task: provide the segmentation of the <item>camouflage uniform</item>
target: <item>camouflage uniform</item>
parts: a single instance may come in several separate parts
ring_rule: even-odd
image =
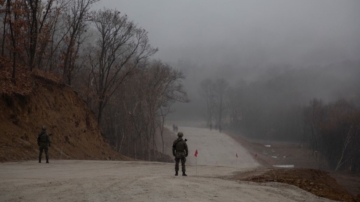
[[[183,134],[184,133],[180,132],[178,134],[178,139],[175,140],[173,144],[172,150],[175,157],[175,176],[179,175],[178,174],[179,166],[180,159],[181,160],[182,170],[183,176],[187,176],[185,172],[186,172],[185,166],[186,158],[184,158],[188,156],[188,148],[186,143],[187,142],[182,139]]]
[[[48,134],[46,132],[46,127],[44,126],[43,125],[41,133],[38,136],[37,141],[39,148],[39,163],[41,163],[42,153],[45,149],[46,160],[46,163],[49,163],[48,147],[50,147],[50,138]]]

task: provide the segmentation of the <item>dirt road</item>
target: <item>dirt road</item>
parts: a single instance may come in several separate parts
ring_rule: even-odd
[[[215,130],[210,130],[202,128],[183,127],[179,127],[179,131],[184,132],[184,138],[188,139],[187,143],[189,148],[189,156],[187,159],[188,165],[196,165],[196,160],[198,165],[223,166],[233,167],[244,168],[255,168],[260,166],[253,158],[251,154],[243,147],[237,142],[227,135],[219,132]],[[198,150],[198,156],[196,159],[194,156],[195,150]]]
[[[165,201],[242,201],[246,202],[253,201],[329,201],[318,197],[292,186],[273,183],[269,184],[259,184],[247,182],[239,182],[215,178],[219,176],[229,174],[240,169],[228,167],[206,166],[199,166],[197,177],[193,166],[188,167],[188,177],[173,177],[173,165],[164,163],[132,162],[100,161],[52,161],[51,164],[39,164],[35,162],[5,163],[0,165],[0,201]]]
[[[242,201],[246,202],[259,201],[277,202],[282,201],[330,201],[311,194],[293,186],[276,183],[260,184],[249,182],[227,180],[220,177],[232,175],[234,172],[251,170],[258,166],[247,151],[226,135],[214,132],[209,134],[205,129],[187,128],[182,128],[192,153],[188,158],[190,165],[186,166],[188,177],[174,176],[174,165],[169,163],[132,162],[118,161],[57,161],[53,160],[48,164],[32,161],[26,162],[4,163],[0,164],[0,201],[135,201]],[[193,153],[197,148],[199,152],[198,167],[195,166]],[[217,155],[210,155],[213,150],[217,151]],[[239,158],[234,157],[237,153]],[[238,159],[242,159],[241,164]]]

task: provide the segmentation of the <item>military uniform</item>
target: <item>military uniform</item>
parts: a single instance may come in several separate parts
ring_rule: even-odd
[[[49,163],[48,147],[50,147],[50,138],[48,134],[46,132],[46,127],[44,126],[43,125],[41,133],[38,136],[37,141],[39,148],[39,163],[41,163],[41,160],[43,151],[45,151],[46,159],[46,163]]]
[[[180,160],[181,162],[183,176],[187,176],[185,172],[186,172],[185,166],[186,158],[188,155],[188,148],[186,143],[187,142],[182,139],[183,134],[184,133],[180,132],[178,134],[178,139],[177,139],[173,142],[173,146],[172,148],[173,154],[175,157],[175,175],[176,177],[178,175],[179,165]]]

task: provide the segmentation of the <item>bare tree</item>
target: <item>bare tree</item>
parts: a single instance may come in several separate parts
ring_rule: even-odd
[[[5,3],[5,0],[3,0],[0,4],[1,4],[3,8],[5,4],[5,9],[3,9],[1,13],[4,12],[5,14],[4,18],[3,19],[3,27],[2,42],[2,46],[1,55],[3,58],[5,54],[5,50],[6,34],[6,30],[7,26],[5,25],[7,25],[8,15],[10,11],[10,2],[12,1],[8,0]]]
[[[221,132],[223,125],[223,119],[226,108],[226,94],[228,90],[229,86],[228,82],[226,80],[222,79],[217,79],[214,86],[215,94],[214,98],[215,102],[215,107],[217,115],[216,118],[218,127],[220,132]]]
[[[75,66],[75,62],[78,56],[80,46],[83,42],[82,36],[86,31],[87,23],[86,23],[89,17],[89,12],[91,5],[100,0],[74,0],[71,4],[64,16],[64,22],[66,26],[67,33],[65,36],[65,48],[64,52],[63,73],[63,78],[67,84],[71,85],[72,75]]]
[[[44,57],[46,48],[49,43],[51,32],[54,27],[54,20],[59,14],[58,6],[61,1],[49,0],[45,1],[37,0],[7,0],[6,3],[5,15],[3,29],[2,52],[3,57],[5,54],[5,48],[7,48],[10,53],[7,57],[12,57],[12,64],[13,70],[12,77],[15,82],[16,70],[17,66],[22,67],[25,69],[31,70],[35,67],[40,65],[42,58]]]
[[[230,123],[237,128],[239,128],[242,119],[243,114],[244,102],[244,89],[246,85],[246,83],[242,81],[240,82],[239,82],[237,86],[228,89],[228,101],[229,113]]]
[[[155,140],[157,132],[161,132],[160,137],[162,137],[162,132],[164,128],[164,122],[168,113],[170,113],[170,107],[175,102],[187,102],[188,100],[185,93],[182,88],[181,81],[183,77],[182,73],[159,61],[154,61],[144,64],[140,64],[141,68],[136,68],[109,100],[109,105],[104,111],[106,117],[112,117],[115,112],[119,114],[116,119],[104,121],[103,126],[106,131],[111,131],[114,135],[110,135],[109,139],[113,140],[112,144],[130,156],[137,158],[149,160],[157,158],[159,154],[157,151],[159,146]],[[164,151],[164,140],[162,140],[160,151]],[[115,130],[111,127],[121,126]]]
[[[214,110],[214,82],[210,79],[204,79],[200,84],[200,95],[205,99],[207,115],[207,126],[212,127],[213,116]]]
[[[25,0],[24,3],[24,11],[28,14],[25,17],[27,22],[28,42],[26,42],[25,50],[27,51],[28,62],[30,70],[40,65],[42,59],[46,48],[49,43],[51,32],[54,28],[54,21],[59,14],[58,7],[61,3],[57,1],[53,0],[47,0],[45,3],[41,0]]]
[[[98,102],[97,109],[98,122],[101,123],[102,113],[109,99],[115,92],[123,82],[139,64],[158,51],[150,46],[146,31],[136,27],[133,23],[128,20],[127,16],[121,16],[119,11],[113,10],[102,10],[92,14],[93,18],[92,20],[99,34],[99,38],[94,48],[95,50],[93,54],[88,56],[91,62],[91,72],[96,90]]]
[[[335,170],[338,170],[355,166],[356,168],[359,163],[355,163],[358,159],[360,157],[358,148],[359,143],[360,119],[359,110],[350,102],[344,100],[340,100],[335,103],[323,104],[320,102],[315,100],[310,103],[310,106],[306,107],[304,111],[305,119],[308,133],[310,134],[309,142],[313,149],[319,153],[323,159],[325,159],[331,168]]]
[[[15,1],[16,2],[11,2],[11,0],[7,0],[7,12],[9,12],[8,20],[9,26],[11,43],[12,47],[11,46],[12,58],[12,80],[15,84],[16,82],[16,74],[17,60],[16,62],[18,51],[19,51],[18,42],[20,36],[19,35],[20,31],[22,28],[21,24],[17,24],[20,23],[18,19],[20,14],[22,13],[20,9],[15,10],[11,8],[15,7],[17,8],[21,7],[21,2]]]
[[[152,111],[156,113],[153,124],[155,129],[157,124],[159,126],[159,130],[162,143],[162,150],[164,153],[164,143],[163,134],[165,118],[170,112],[171,105],[176,102],[187,102],[189,101],[181,83],[181,80],[184,79],[182,72],[172,69],[170,65],[165,64],[160,61],[155,61],[150,68],[151,75],[153,75],[151,85],[147,85],[152,88],[148,91],[150,98],[151,102],[154,102],[153,110]],[[153,147],[155,147],[155,130],[153,130],[154,134],[153,135]]]
[[[351,156],[347,156],[347,157],[344,161],[345,156],[345,152],[350,148],[348,148],[350,145],[350,141],[352,136],[351,129],[352,131],[352,126],[350,126],[348,133],[347,133],[345,141],[343,143],[343,147],[341,153],[341,154],[338,161],[336,165],[335,171],[336,171],[345,163],[351,158]]]

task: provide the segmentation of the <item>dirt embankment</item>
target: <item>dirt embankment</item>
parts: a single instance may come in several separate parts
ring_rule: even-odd
[[[313,154],[312,151],[306,148],[295,144],[287,143],[264,143],[252,142],[234,134],[229,132],[228,134],[234,139],[242,144],[248,151],[252,153],[255,158],[263,167],[255,170],[235,174],[231,179],[250,181],[262,183],[267,182],[278,182],[293,185],[319,196],[334,200],[351,202],[360,201],[360,176],[344,173],[340,173],[325,171],[320,169],[327,168],[326,163],[321,160],[318,156]],[[285,169],[274,168],[273,165],[294,165],[295,168]],[[265,146],[267,145],[272,145],[269,147]]]
[[[14,93],[10,95],[6,93],[1,93],[0,102],[0,162],[8,161],[31,160],[37,159],[38,155],[37,137],[43,125],[47,126],[47,132],[52,133],[51,139],[52,143],[49,149],[50,159],[96,159],[101,160],[108,159],[125,160],[130,158],[121,155],[113,150],[108,143],[104,141],[98,126],[95,116],[82,99],[68,86],[58,84],[49,80],[34,76],[30,76],[31,81],[33,86],[31,92],[26,94],[20,94]],[[6,89],[8,86],[1,86]]]
[[[272,169],[260,175],[257,175],[243,179],[242,180],[262,183],[267,182],[277,182],[284,183],[296,186],[302,189],[312,193],[318,196],[327,198],[332,200],[352,202],[356,202],[360,199],[359,196],[357,198],[351,194],[341,186],[337,182],[335,179],[330,176],[328,172],[319,170],[311,169]]]

